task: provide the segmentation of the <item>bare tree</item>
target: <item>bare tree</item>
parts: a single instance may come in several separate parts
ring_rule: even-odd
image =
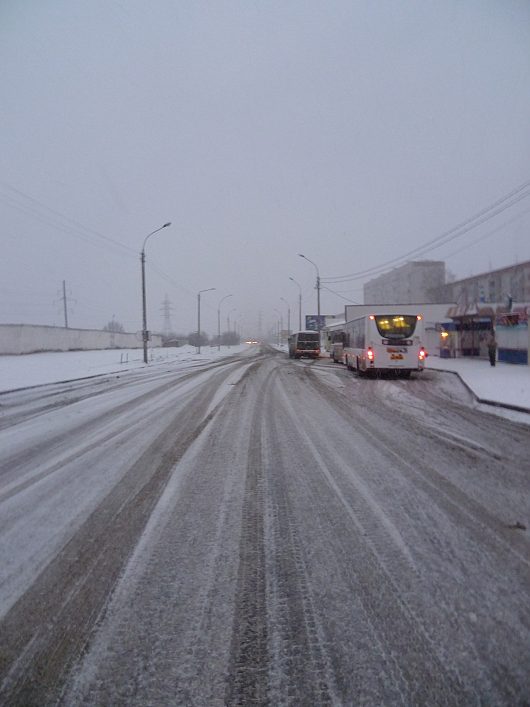
[[[122,324],[118,321],[113,318],[113,319],[106,324],[103,328],[103,331],[106,331],[116,333],[123,333],[125,330]]]

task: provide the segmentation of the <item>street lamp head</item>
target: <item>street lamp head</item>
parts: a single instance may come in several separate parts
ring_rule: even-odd
[[[141,253],[143,258],[144,256],[145,258],[145,252],[144,254],[146,244],[149,238],[160,231],[167,227],[171,226],[171,222],[167,222],[147,235],[144,239]]]
[[[301,293],[301,286],[299,282],[294,278],[291,276],[289,276],[289,278],[299,289]]]

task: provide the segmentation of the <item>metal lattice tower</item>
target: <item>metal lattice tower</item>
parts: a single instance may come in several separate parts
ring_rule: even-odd
[[[167,293],[166,294],[162,304],[161,310],[163,314],[163,332],[165,336],[169,336],[172,331],[171,322],[171,312],[173,308],[169,299]]]

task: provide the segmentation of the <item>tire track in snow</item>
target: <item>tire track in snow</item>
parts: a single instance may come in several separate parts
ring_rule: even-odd
[[[153,513],[119,583],[87,655],[73,674],[64,698],[64,704],[108,705],[185,704],[223,705],[226,657],[230,643],[233,593],[237,574],[237,562],[234,551],[238,547],[250,414],[255,397],[253,385],[248,383],[260,364],[253,363],[224,398],[207,430],[196,440],[176,466],[171,479]]]
[[[401,475],[445,514],[454,529],[479,553],[473,564],[484,566],[483,573],[489,565],[492,572],[501,572],[502,579],[495,582],[492,591],[477,588],[486,603],[483,607],[474,602],[473,594],[464,593],[461,598],[440,596],[439,601],[453,617],[449,619],[456,627],[461,620],[461,606],[467,605],[472,612],[492,612],[493,616],[487,620],[500,643],[507,641],[504,652],[494,659],[491,653],[491,638],[484,636],[475,638],[471,629],[465,650],[474,656],[469,667],[484,674],[479,694],[494,694],[516,704],[524,693],[524,661],[519,656],[528,633],[527,627],[528,613],[523,610],[525,592],[530,582],[527,538],[509,529],[496,517],[432,466],[421,452],[421,439],[414,435],[415,427],[406,421],[398,427],[399,433],[389,437],[387,424],[376,425],[360,408],[356,400],[351,400],[324,385],[322,381],[314,380],[315,390],[351,424],[353,430],[392,460],[392,469]],[[510,582],[505,576],[513,579],[512,595],[506,596],[506,619],[496,621],[493,617],[502,610],[503,601],[499,591],[510,591]],[[407,460],[421,453],[422,464],[414,464]],[[458,665],[450,649],[445,654],[450,663]],[[466,548],[458,541],[459,554],[465,556]],[[517,586],[523,593],[520,600],[516,599]],[[454,588],[458,592],[464,590],[456,583]],[[437,632],[429,631],[432,638]],[[439,588],[432,587],[436,595]]]
[[[466,526],[470,533],[483,542],[485,529],[491,539],[490,550],[497,555],[503,555],[507,551],[513,554],[526,565],[530,582],[530,546],[525,537],[516,535],[495,515],[437,470],[423,460],[421,464],[413,464],[407,461],[413,447],[418,445],[418,440],[414,438],[400,442],[388,437],[382,426],[376,426],[363,415],[357,406],[350,404],[315,376],[312,380],[314,387],[331,406],[338,410],[342,417],[351,421],[352,426],[373,443],[375,447],[383,448],[387,456],[392,459],[394,464],[405,476],[431,496],[435,491],[438,505],[443,506],[447,513]]]
[[[317,705],[337,704],[333,690],[333,673],[322,642],[321,618],[315,608],[301,542],[291,516],[291,511],[283,483],[275,471],[275,462],[269,451],[275,447],[277,439],[271,393],[277,384],[277,368],[273,368],[259,392],[252,419],[242,520],[239,567],[228,682],[224,704],[233,705],[294,703]]]
[[[381,660],[385,663],[387,676],[392,676],[388,682],[406,704],[465,704],[470,697],[454,672],[443,662],[421,620],[409,607],[401,594],[394,572],[396,568],[395,555],[390,548],[388,541],[384,543],[385,526],[380,524],[377,533],[379,514],[372,523],[373,509],[361,500],[343,492],[338,481],[333,447],[327,446],[323,437],[309,435],[305,426],[303,411],[294,410],[291,398],[282,387],[281,394],[288,412],[288,419],[294,421],[298,434],[314,463],[315,472],[307,474],[306,483],[313,496],[311,507],[325,515],[333,527],[333,543],[330,549],[343,558],[341,562],[343,576],[353,596],[359,599],[372,628],[374,642],[380,646]],[[412,567],[401,564],[401,570],[410,572]],[[396,699],[395,693],[386,694],[386,699]],[[325,486],[318,480],[317,473],[325,480]],[[350,693],[347,699],[356,699]]]
[[[8,391],[0,391],[0,430],[53,411],[94,397],[134,386],[142,387],[177,376],[192,376],[199,373],[243,361],[248,357],[235,354],[216,361],[197,362],[193,367],[191,372],[185,373],[178,367],[178,361],[161,363],[159,369],[155,368],[118,371],[111,373],[97,374],[87,378],[81,378],[63,382],[43,384],[31,387]],[[177,364],[175,369],[167,368],[173,364]],[[166,370],[159,370],[164,366]]]
[[[156,387],[133,397],[117,405],[112,406],[112,399],[109,395],[109,409],[99,413],[92,419],[83,421],[78,425],[69,428],[67,432],[47,434],[45,438],[41,438],[32,444],[25,444],[24,449],[3,458],[3,474],[16,475],[17,468],[32,461],[36,458],[42,459],[47,453],[54,453],[57,447],[63,444],[69,448],[77,444],[81,440],[92,437],[106,422],[110,423],[122,415],[140,408],[144,404],[154,400],[159,396],[165,396],[170,392],[177,389],[192,380],[216,368],[237,365],[237,361],[215,363],[206,370],[193,371],[177,378],[173,376],[169,377]],[[113,392],[106,390],[85,396],[86,398]],[[150,383],[146,379],[146,384]]]
[[[232,636],[225,701],[227,705],[267,704],[268,680],[268,667],[269,663],[266,594],[266,575],[264,527],[264,476],[262,442],[262,423],[265,410],[266,389],[272,384],[270,375],[262,385],[252,416],[242,516],[242,531],[239,549],[239,564]]]
[[[287,480],[291,470],[284,463],[284,459],[279,451],[282,447],[277,421],[278,409],[276,398],[271,394],[268,401],[265,436],[266,440],[264,456],[268,472],[268,489],[267,534],[269,590],[269,608],[271,669],[270,688],[273,704],[284,704],[290,701],[302,704],[321,705],[340,704],[334,671],[326,641],[323,626],[326,620],[318,609],[313,593],[309,568],[291,500],[291,492]],[[276,393],[281,384],[275,369],[275,387],[271,393]]]
[[[166,484],[175,464],[214,417],[215,411],[204,417],[219,381],[226,374],[222,372],[207,380],[188,409],[178,415],[158,436],[119,483],[93,513],[29,589],[14,605],[0,623],[3,646],[0,656],[0,702],[7,704],[35,705],[54,704],[59,697],[66,674],[86,645],[93,626],[104,607]]]

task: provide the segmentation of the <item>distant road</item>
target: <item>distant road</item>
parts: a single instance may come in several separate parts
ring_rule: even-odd
[[[0,399],[0,705],[242,705],[523,704],[530,700],[530,545],[527,524],[530,519],[529,428],[473,409],[469,393],[451,376],[430,371],[411,381],[360,379],[330,361],[292,361],[284,354],[258,349],[181,371],[175,364],[8,394]]]

